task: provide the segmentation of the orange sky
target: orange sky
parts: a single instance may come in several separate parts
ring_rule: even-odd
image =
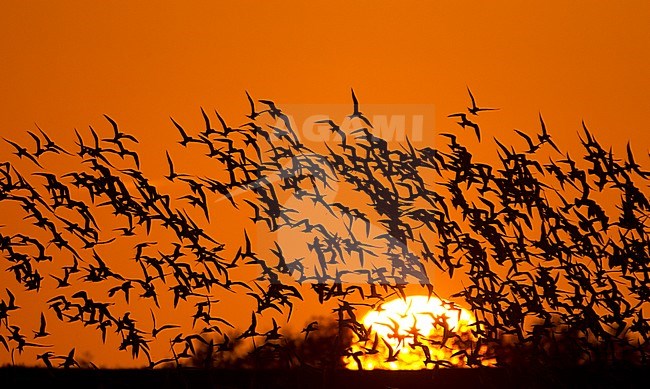
[[[165,170],[163,149],[178,139],[169,115],[189,125],[201,126],[200,108],[215,109],[238,124],[246,110],[245,89],[256,98],[269,98],[281,105],[350,104],[350,86],[354,88],[362,104],[422,104],[435,107],[435,124],[431,132],[456,128],[446,115],[468,106],[466,86],[470,86],[479,101],[502,109],[484,121],[488,141],[483,143],[485,150],[492,150],[491,135],[511,141],[514,127],[536,132],[540,110],[557,143],[569,150],[578,144],[576,134],[583,119],[602,143],[623,154],[626,141],[630,139],[641,163],[647,164],[648,137],[646,121],[650,106],[650,4],[644,0],[615,3],[578,1],[548,1],[535,4],[511,1],[472,2],[450,1],[350,1],[271,2],[243,1],[221,6],[210,1],[164,2],[5,1],[0,8],[2,68],[0,75],[0,135],[26,141],[26,130],[35,130],[34,122],[55,138],[72,145],[73,128],[86,130],[88,125],[109,130],[101,114],[109,114],[126,130],[139,138],[144,171],[161,172]],[[8,159],[10,147],[0,144],[2,160]],[[0,364],[7,355],[0,349]]]
[[[465,85],[470,85],[478,97],[504,108],[500,121],[503,130],[536,125],[536,113],[541,109],[558,136],[576,131],[582,117],[605,141],[639,137],[650,101],[650,59],[648,55],[650,5],[641,0],[622,3],[549,1],[532,5],[515,2],[492,1],[488,3],[407,1],[396,3],[370,1],[258,2],[244,1],[221,7],[208,1],[151,3],[110,1],[102,4],[83,2],[8,2],[4,3],[0,20],[3,60],[0,127],[4,133],[32,129],[34,121],[53,132],[69,133],[70,128],[96,124],[106,112],[135,133],[172,130],[167,116],[194,117],[200,105],[227,111],[245,108],[243,90],[284,103],[349,103],[349,88],[353,85],[364,103],[434,103],[440,124],[446,114],[466,104]]]

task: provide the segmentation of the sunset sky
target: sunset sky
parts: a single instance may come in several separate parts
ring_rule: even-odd
[[[25,143],[30,141],[25,131],[36,131],[36,125],[72,149],[74,145],[74,128],[85,132],[90,125],[108,135],[111,131],[102,115],[107,114],[138,139],[143,171],[156,175],[166,174],[165,150],[177,149],[178,133],[170,121],[170,116],[190,127],[201,127],[200,109],[217,110],[232,124],[244,123],[248,107],[245,90],[257,99],[272,99],[281,107],[351,107],[350,88],[354,88],[362,106],[426,107],[434,116],[422,142],[433,142],[436,133],[458,131],[448,114],[467,109],[469,100],[466,87],[470,87],[480,105],[501,108],[483,117],[484,139],[480,146],[485,153],[494,152],[492,136],[524,146],[512,130],[538,131],[540,111],[557,144],[570,151],[578,147],[582,119],[602,143],[623,156],[629,139],[639,163],[647,167],[649,149],[647,115],[650,110],[650,3],[641,0],[621,2],[555,1],[536,2],[502,1],[481,2],[459,1],[238,1],[228,5],[210,1],[160,2],[12,1],[0,5],[0,51],[3,55],[0,76],[0,136]],[[9,144],[0,141],[0,161],[17,161]],[[11,226],[15,219],[0,216],[0,225]],[[7,362],[7,353],[0,348],[0,364]],[[0,281],[11,280],[11,274],[1,274]]]
[[[438,126],[446,125],[445,115],[467,105],[466,84],[481,99],[502,108],[497,131],[533,127],[541,110],[557,137],[573,138],[583,118],[607,144],[643,135],[645,114],[650,104],[648,40],[650,32],[645,23],[650,15],[650,6],[645,1],[612,2],[554,1],[533,4],[504,1],[480,2],[370,1],[259,2],[243,1],[221,6],[209,1],[179,2],[89,2],[5,1],[1,17],[3,65],[0,124],[5,134],[33,129],[34,122],[54,133],[69,134],[71,129],[97,124],[104,112],[115,117],[124,127],[144,138],[150,134],[174,131],[167,117],[197,118],[198,107],[216,108],[232,116],[246,109],[244,89],[256,97],[289,104],[349,103],[349,87],[354,87],[363,103],[422,103],[436,106]]]

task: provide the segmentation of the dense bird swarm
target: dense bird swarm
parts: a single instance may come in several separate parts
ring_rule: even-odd
[[[569,153],[553,141],[541,115],[536,134],[516,130],[525,148],[503,144],[479,126],[481,116],[494,109],[478,107],[470,92],[471,108],[450,115],[459,127],[436,136],[435,147],[419,147],[407,138],[400,142],[380,137],[362,111],[353,91],[352,113],[346,119],[353,128],[345,129],[332,118],[318,122],[332,132],[332,141],[306,145],[282,108],[271,101],[248,98],[250,109],[245,124],[232,127],[216,111],[214,116],[201,110],[206,126],[192,130],[174,118],[169,125],[180,133],[180,142],[166,152],[168,175],[150,178],[141,170],[136,138],[124,132],[109,115],[106,131],[75,131],[76,146],[63,148],[42,130],[28,132],[33,142],[21,144],[5,138],[16,153],[0,165],[0,205],[24,217],[23,223],[5,220],[0,231],[0,250],[12,278],[0,301],[0,350],[8,362],[28,349],[39,350],[36,363],[65,368],[81,366],[74,348],[64,350],[48,342],[53,320],[62,328],[78,323],[96,330],[98,346],[122,349],[145,366],[238,365],[228,353],[245,340],[252,346],[238,361],[249,366],[341,365],[341,358],[358,360],[376,351],[378,340],[360,321],[360,308],[377,307],[390,296],[403,298],[407,284],[421,284],[424,293],[436,294],[432,274],[458,281],[454,300],[475,314],[472,342],[453,356],[464,366],[480,366],[496,359],[498,364],[535,363],[576,363],[628,361],[646,364],[650,326],[643,312],[650,297],[648,215],[650,205],[644,191],[650,173],[642,170],[628,145],[626,156],[617,158],[585,125],[579,132],[582,149]],[[278,238],[263,249],[246,229],[240,242],[223,242],[209,230],[212,224],[228,224],[214,204],[244,215],[249,225]],[[306,293],[313,293],[332,316],[308,324],[296,337],[281,333]],[[428,351],[454,343],[452,332],[435,341],[411,329],[394,330],[404,346]],[[234,326],[225,313],[242,307],[219,304],[221,297],[234,294],[253,304],[247,325]],[[20,310],[45,292],[43,314],[29,327],[15,324]],[[185,155],[206,156],[210,161],[208,175],[180,167]],[[477,163],[466,144],[497,149],[493,162]],[[326,218],[339,221],[338,228],[295,209],[295,204],[307,204]],[[189,316],[157,321],[162,312],[189,310]],[[163,341],[169,343],[168,355],[153,355],[152,344]],[[350,202],[333,201],[330,193],[348,188]],[[450,366],[450,361],[425,359],[421,367]],[[290,257],[286,251],[304,245],[304,257]],[[57,173],[54,166],[77,166],[73,171]],[[122,255],[106,254],[108,247],[120,248]],[[432,316],[434,323],[444,330],[444,322]]]

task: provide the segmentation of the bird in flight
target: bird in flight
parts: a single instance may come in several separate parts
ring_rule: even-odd
[[[29,159],[33,162],[38,166],[42,168],[44,167],[38,162],[37,158],[28,151],[27,148],[21,146],[15,142],[9,140],[5,138],[3,138],[6,142],[13,146],[16,150],[15,154],[20,158],[25,157]]]
[[[448,117],[459,117],[461,121],[456,123],[462,127],[463,128],[470,126],[469,127],[473,128],[479,142],[480,142],[481,138],[480,128],[479,127],[477,123],[475,123],[468,119],[466,114],[461,112],[462,113],[456,113],[448,115]]]
[[[469,87],[467,87],[468,92],[471,100],[472,106],[473,107],[468,107],[468,112],[474,115],[478,115],[478,112],[483,111],[489,111],[498,110],[498,108],[489,108],[477,107],[475,99]]]
[[[48,336],[49,334],[46,330],[46,321],[43,313],[41,311],[40,320],[40,325],[39,330],[38,332],[34,331],[34,338],[38,338]]]
[[[355,118],[359,118],[360,119],[371,128],[373,128],[373,127],[370,121],[359,110],[359,104],[357,98],[353,89],[351,88],[352,97],[353,103],[353,113],[347,117],[351,119]]]
[[[250,115],[245,115],[252,120],[254,120],[263,113],[268,111],[269,110],[257,111],[256,112],[255,104],[252,98],[248,92],[246,90],[246,95],[250,105],[251,111]]]

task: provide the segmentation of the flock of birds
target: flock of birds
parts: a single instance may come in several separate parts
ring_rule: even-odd
[[[497,154],[494,163],[477,162],[465,144],[463,130],[471,129],[478,142],[487,147],[478,117],[493,108],[478,107],[473,95],[468,110],[452,114],[461,132],[438,133],[436,147],[415,147],[409,139],[395,146],[375,132],[352,90],[352,113],[345,118],[354,128],[348,132],[331,118],[317,122],[330,129],[335,141],[305,145],[287,114],[271,100],[255,100],[246,92],[250,108],[245,124],[232,127],[215,110],[216,122],[201,108],[205,126],[191,131],[172,118],[183,150],[207,156],[218,168],[212,177],[181,171],[167,151],[167,181],[186,191],[182,196],[171,196],[141,171],[136,138],[122,131],[114,120],[106,115],[113,134],[103,138],[90,126],[90,140],[75,130],[76,149],[62,147],[42,130],[28,132],[34,143],[28,147],[5,138],[23,162],[21,170],[11,161],[0,163],[0,207],[13,207],[24,215],[24,221],[6,221],[0,230],[0,248],[15,283],[8,285],[0,303],[0,343],[11,360],[27,348],[39,350],[37,358],[47,367],[79,367],[74,348],[60,352],[46,341],[49,336],[46,316],[66,325],[76,323],[96,328],[98,340],[107,343],[107,334],[117,334],[115,346],[137,358],[144,356],[147,366],[182,365],[196,356],[199,346],[210,355],[232,351],[236,342],[249,339],[256,349],[281,350],[283,336],[275,317],[265,329],[260,322],[269,313],[288,316],[309,286],[321,303],[334,303],[333,316],[341,331],[351,331],[359,342],[378,343],[356,317],[359,305],[378,307],[390,295],[405,296],[408,280],[417,280],[431,294],[437,293],[428,279],[432,271],[463,282],[455,295],[476,317],[473,331],[480,344],[498,344],[508,335],[521,345],[543,348],[543,340],[561,331],[574,333],[585,357],[616,358],[615,345],[630,347],[645,362],[650,327],[643,311],[650,298],[650,248],[646,221],[650,205],[643,191],[650,173],[642,170],[628,145],[626,158],[618,159],[584,125],[580,137],[584,154],[581,160],[563,152],[553,141],[540,114],[537,135],[515,130],[527,147],[519,150],[494,138]],[[299,231],[314,262],[287,257],[279,243],[262,255],[244,230],[243,244],[234,251],[207,231],[216,214],[210,206],[222,199],[269,232]],[[221,314],[229,308],[214,308],[222,293],[235,293],[255,302],[248,328],[240,332]],[[45,290],[47,308],[31,329],[14,323],[21,306]],[[343,233],[286,206],[288,194],[343,222]],[[106,245],[114,247],[130,237],[138,239],[127,271],[101,253]],[[181,303],[193,308],[191,331],[177,323],[156,323],[155,311],[174,310]],[[365,202],[336,203],[323,193],[334,182],[351,187]],[[72,159],[79,168],[61,175],[46,170],[43,165],[61,158]],[[151,355],[150,344],[167,333],[171,354],[158,359]],[[439,347],[411,328],[400,340],[422,348]],[[461,355],[471,367],[492,355],[479,355],[479,345]],[[341,355],[358,359],[377,350],[374,346],[353,353],[343,344]],[[232,274],[238,268],[253,269],[257,276],[244,280]],[[347,283],[344,278],[351,273],[364,276],[365,283]],[[305,339],[320,328],[314,321],[303,329]],[[385,266],[368,265],[372,257],[381,257]],[[371,237],[370,226],[379,226],[384,233]],[[43,273],[44,263],[56,266],[57,272]],[[29,166],[38,170],[27,176],[20,171]],[[444,361],[427,360],[422,363],[443,365]],[[112,227],[112,234],[99,227],[104,224]],[[146,237],[160,235],[159,244]],[[193,329],[197,322],[205,327],[199,331]]]

